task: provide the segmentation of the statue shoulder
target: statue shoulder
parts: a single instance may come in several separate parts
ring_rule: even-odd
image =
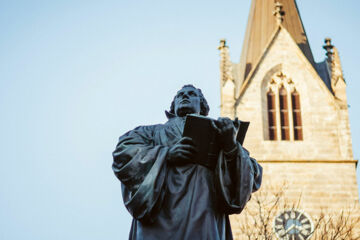
[[[144,125],[136,127],[134,130],[131,131],[136,131],[151,132],[155,132],[163,128],[164,128],[165,124],[156,124],[152,125]]]
[[[153,136],[155,132],[160,130],[161,129],[166,125],[163,124],[156,124],[152,125],[144,125],[138,126],[132,130],[129,131],[125,133],[122,137],[125,136],[130,136],[139,135],[145,137],[149,137]]]

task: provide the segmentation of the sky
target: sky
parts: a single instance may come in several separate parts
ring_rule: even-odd
[[[126,239],[130,228],[131,218],[122,203],[120,184],[111,171],[112,156],[118,137],[136,126],[166,122],[164,110],[169,109],[170,103],[177,90],[184,84],[191,83],[201,88],[210,106],[210,117],[218,118],[220,112],[219,77],[219,54],[217,47],[221,38],[226,38],[230,49],[231,59],[237,63],[239,59],[251,0],[195,1],[139,0],[135,1],[113,0],[94,1],[90,0],[42,0],[18,0],[6,1],[0,0],[0,150],[0,239],[15,240],[26,239],[46,240],[50,239],[83,240]],[[325,52],[322,48],[324,37],[331,37],[340,54],[347,86],[348,99],[354,158],[359,160],[360,126],[356,123],[360,117],[359,101],[360,77],[358,60],[360,53],[359,46],[360,0],[300,0],[298,5],[316,62],[325,59]]]

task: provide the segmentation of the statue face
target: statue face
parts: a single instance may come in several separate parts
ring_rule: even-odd
[[[185,87],[180,90],[177,93],[174,100],[175,108],[174,106],[175,114],[178,116],[182,117],[188,114],[195,113],[200,114],[201,107],[200,102],[201,102],[200,95],[197,89],[196,89],[192,87]]]

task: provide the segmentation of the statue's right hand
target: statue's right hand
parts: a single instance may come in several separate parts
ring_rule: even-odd
[[[194,143],[192,139],[188,137],[183,137],[174,145],[170,148],[167,157],[168,162],[172,165],[182,165],[188,163],[192,157],[196,154],[197,150]]]

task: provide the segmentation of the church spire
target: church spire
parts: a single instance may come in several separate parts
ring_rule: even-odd
[[[240,62],[240,81],[244,80],[252,69],[263,53],[274,32],[277,28],[280,25],[286,29],[290,34],[311,64],[315,65],[314,59],[310,47],[299,13],[295,0],[252,0],[246,33],[244,40]]]

